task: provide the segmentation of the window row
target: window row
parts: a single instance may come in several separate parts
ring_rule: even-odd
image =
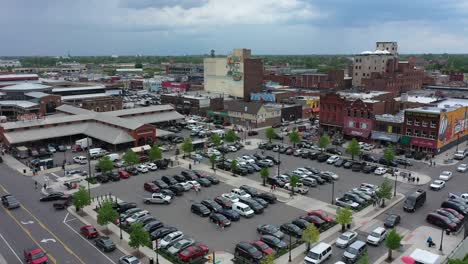
[[[435,139],[436,133],[435,131],[429,131],[429,134],[427,130],[422,130],[407,128],[406,133],[407,136],[412,136],[426,138]]]
[[[436,128],[436,122],[430,121],[432,122],[422,121],[417,119],[411,120],[413,119],[407,119],[407,120],[406,124],[409,125],[419,126],[426,127],[430,126],[432,128]]]

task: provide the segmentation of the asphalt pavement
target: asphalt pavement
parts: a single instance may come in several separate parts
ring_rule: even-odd
[[[99,251],[93,246],[87,243],[83,243],[83,238],[63,223],[66,216],[66,211],[57,211],[52,208],[52,202],[46,203],[38,202],[41,195],[40,191],[34,189],[33,181],[27,176],[23,176],[5,165],[1,163],[0,168],[0,194],[10,193],[14,195],[22,204],[21,208],[10,210],[3,208],[0,211],[2,222],[0,226],[0,252],[9,263],[21,263],[14,253],[18,255],[22,261],[23,250],[30,247],[41,248],[48,254],[52,263],[76,263],[80,264],[89,263],[116,263],[118,258],[108,259]],[[10,247],[4,242],[7,241]]]

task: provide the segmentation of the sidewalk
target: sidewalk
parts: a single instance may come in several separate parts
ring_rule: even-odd
[[[2,156],[4,163],[11,168],[18,171],[20,173],[25,176],[33,176],[33,172],[32,172],[31,168],[30,168],[21,162],[19,160],[8,154],[6,154]],[[44,175],[49,173],[62,172],[62,168],[60,167],[54,167],[54,168],[43,170],[37,172],[36,175]],[[71,164],[66,166],[67,170],[71,170],[80,167],[80,165],[76,164]]]
[[[419,178],[419,182],[415,180],[414,182],[410,181],[409,181],[407,177],[403,178],[403,177],[399,175],[396,179],[398,182],[404,183],[409,185],[413,185],[417,186],[424,185],[431,182],[432,178],[426,174],[420,173],[416,171],[412,171],[408,170],[400,169],[400,173],[401,172],[411,173],[411,177],[418,178]],[[386,173],[386,174],[382,176],[384,177],[391,180],[391,181],[395,181],[395,177],[394,177],[390,174]]]

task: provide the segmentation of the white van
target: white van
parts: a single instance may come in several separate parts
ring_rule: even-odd
[[[317,264],[325,262],[327,259],[331,257],[332,253],[332,248],[330,244],[325,243],[321,242],[315,246],[309,251],[304,259],[304,263],[307,264]]]
[[[109,157],[109,159],[113,162],[119,160],[120,160],[120,156],[119,155],[115,153],[110,153],[112,154],[108,154],[107,157]]]
[[[254,211],[247,205],[243,203],[239,202],[235,203],[234,202],[232,206],[232,210],[233,210],[237,212],[242,216],[246,217],[247,218],[253,217],[254,213]]]
[[[104,155],[105,155],[106,151],[101,148],[93,148],[89,150],[89,153],[91,158],[98,158]]]

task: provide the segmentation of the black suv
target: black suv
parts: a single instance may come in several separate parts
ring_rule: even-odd
[[[320,162],[325,162],[330,156],[330,155],[323,153],[317,156],[317,161]]]
[[[263,213],[264,209],[264,207],[256,201],[250,198],[243,198],[241,197],[239,198],[240,202],[241,202],[247,205],[253,210],[255,214],[259,214]]]
[[[253,197],[257,196],[258,192],[256,188],[249,186],[245,185],[241,185],[239,188],[243,190],[249,194]]]
[[[198,203],[194,203],[196,204],[192,204],[191,208],[191,212],[200,216],[205,217],[209,216],[211,213],[211,212],[205,205]]]
[[[213,200],[209,199],[206,199],[202,201],[201,204],[208,208],[210,210],[214,212],[220,212],[222,211],[222,207],[217,203]]]
[[[177,184],[178,182],[177,180],[171,177],[167,176],[162,176],[161,180],[165,182],[166,184],[171,185]]]
[[[260,263],[263,256],[262,252],[257,249],[256,247],[251,244],[247,242],[241,242],[236,245],[234,255],[235,253],[236,258],[244,259],[248,261],[250,262],[248,263],[253,263],[257,264]]]

